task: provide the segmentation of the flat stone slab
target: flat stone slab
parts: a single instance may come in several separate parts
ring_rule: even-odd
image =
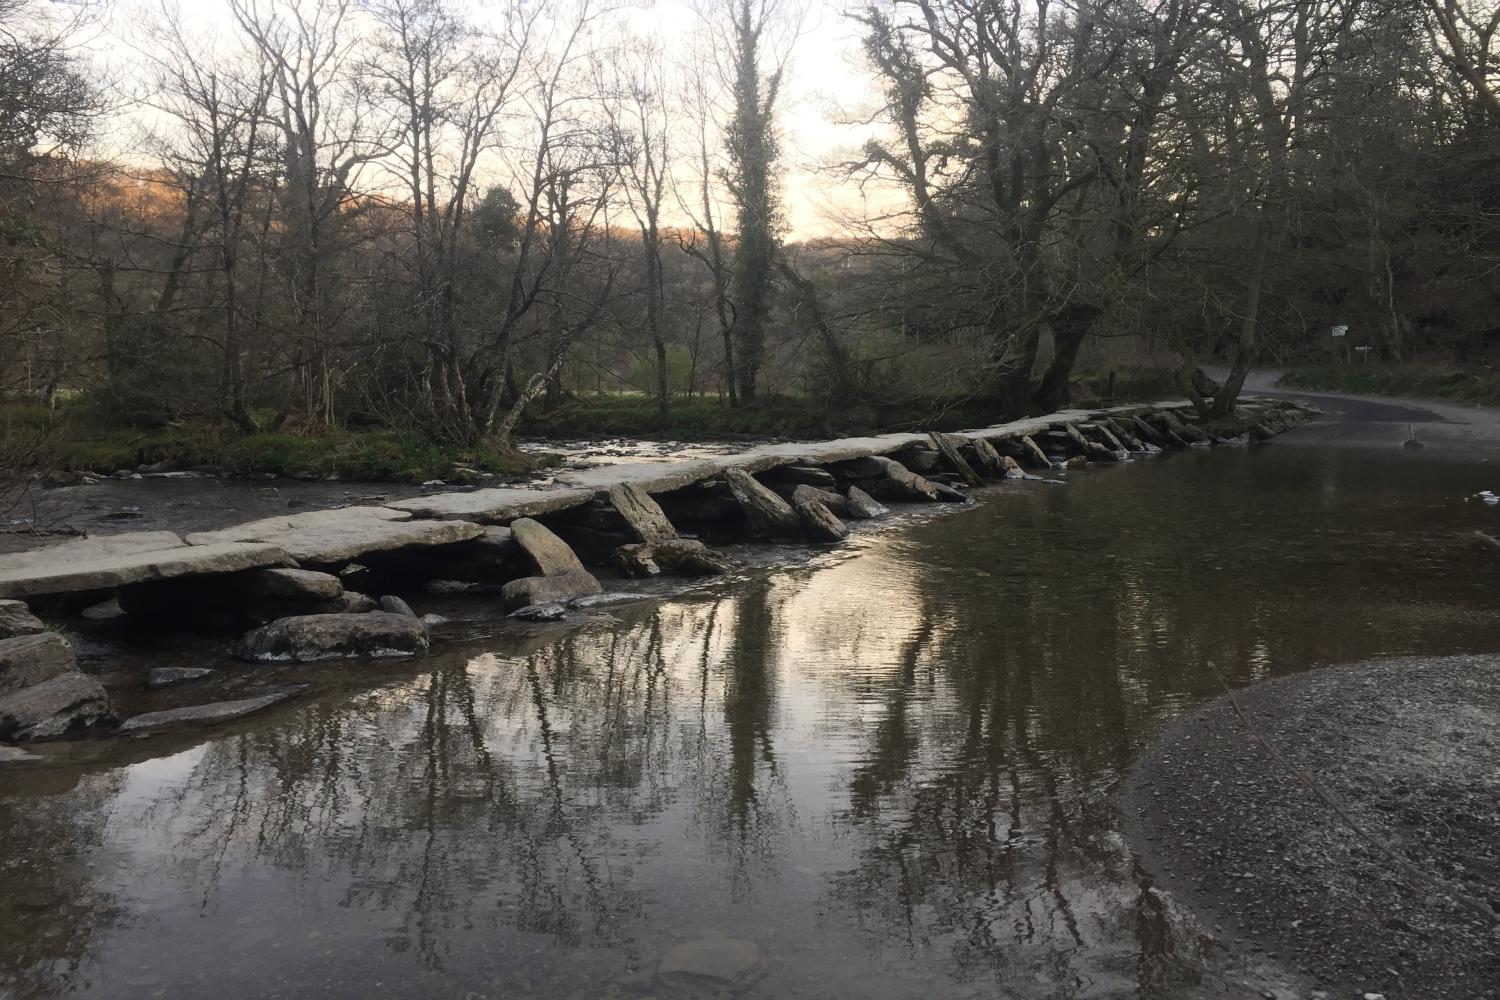
[[[294,698],[306,690],[306,686],[292,686],[252,698],[219,702],[142,714],[126,720],[117,731],[119,735],[136,735],[180,729],[216,725],[234,720]]]
[[[608,465],[582,470],[569,471],[558,474],[558,480],[566,485],[587,490],[590,494],[607,491],[618,483],[630,483],[649,493],[669,492],[719,475],[732,459],[712,460],[680,462],[662,461]]]
[[[202,545],[190,546],[172,532],[140,532],[80,539],[45,548],[0,557],[0,597],[21,597],[109,589],[132,584],[208,574],[228,573],[264,567],[292,565],[292,557],[281,547],[255,539],[214,538]]]
[[[442,520],[467,520],[489,525],[506,524],[518,518],[539,516],[583,505],[592,498],[594,490],[578,488],[537,489],[495,487],[466,492],[445,493],[396,501],[385,505],[389,509],[404,512],[415,517]]]
[[[185,540],[193,547],[230,543],[258,542],[276,545],[298,563],[331,564],[352,561],[364,554],[418,546],[444,545],[478,538],[485,533],[484,526],[458,520],[413,520],[409,512],[382,507],[352,507],[273,517],[217,531],[189,534]]]

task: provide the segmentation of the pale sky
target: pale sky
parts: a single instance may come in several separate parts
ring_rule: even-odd
[[[802,28],[792,50],[790,73],[779,120],[783,138],[784,203],[789,237],[796,239],[825,234],[837,229],[832,216],[840,211],[858,211],[861,196],[856,187],[819,169],[847,158],[859,149],[871,128],[836,124],[843,111],[867,111],[871,83],[861,66],[856,26],[842,12],[860,1],[834,2],[803,0]],[[140,25],[162,6],[160,0],[115,0],[106,7],[105,21],[88,44],[111,77],[127,79],[138,70],[139,57],[132,46],[149,46],[149,36],[143,38]],[[672,58],[694,58],[689,35],[695,17],[690,0],[640,0],[631,8],[612,15],[628,22],[634,30],[660,38]],[[229,36],[234,32],[227,0],[180,0],[178,7],[192,31]]]

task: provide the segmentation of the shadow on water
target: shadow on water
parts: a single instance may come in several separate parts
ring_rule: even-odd
[[[1246,970],[1140,884],[1111,799],[1119,776],[1159,726],[1216,690],[1207,660],[1239,684],[1321,663],[1400,653],[1500,649],[1496,560],[1469,536],[1496,527],[1500,512],[1462,498],[1498,483],[1487,466],[1419,456],[1272,448],[1189,455],[1078,474],[1068,487],[994,488],[976,508],[859,535],[853,557],[763,574],[718,591],[627,608],[554,640],[467,645],[211,735],[137,742],[98,762],[0,772],[0,995],[144,997],[443,996],[661,996],[650,976],[671,945],[715,933],[756,941],[766,962],[756,995],[798,997],[1072,997],[1233,995]]]

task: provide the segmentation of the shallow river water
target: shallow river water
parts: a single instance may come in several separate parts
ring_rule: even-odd
[[[1390,654],[1500,649],[1500,560],[1472,532],[1500,533],[1500,511],[1464,497],[1500,484],[1497,464],[1396,451],[1275,446],[1191,453],[1071,474],[1068,485],[1017,484],[985,490],[972,509],[904,514],[797,568],[760,570],[706,590],[614,609],[574,629],[451,639],[422,664],[320,669],[321,693],[208,735],[132,742],[88,762],[0,772],[0,995],[18,997],[641,997],[677,995],[653,977],[661,957],[681,942],[736,938],[760,950],[751,996],[841,998],[1236,996],[1275,960],[1226,952],[1149,891],[1122,836],[1114,796],[1121,774],[1162,723],[1219,690],[1215,668],[1234,684],[1326,663]]]

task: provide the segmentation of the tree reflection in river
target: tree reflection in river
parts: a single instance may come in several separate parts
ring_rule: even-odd
[[[750,577],[694,597],[618,609],[576,630],[485,640],[412,667],[385,668],[207,739],[155,737],[97,765],[0,774],[0,831],[23,910],[6,894],[0,994],[191,995],[391,995],[646,996],[656,959],[674,943],[716,931],[756,941],[768,957],[764,995],[825,997],[1040,996],[1199,996],[1232,970],[1140,883],[1109,798],[1121,773],[1158,725],[1216,688],[1207,659],[1237,682],[1329,658],[1483,648],[1500,640],[1500,623],[1487,610],[1495,569],[1454,573],[1472,512],[1440,503],[1471,489],[1463,471],[1404,481],[1363,465],[1340,468],[1360,489],[1335,512],[1300,453],[1178,456],[1170,469],[1118,468],[1080,478],[1072,487],[1007,491],[972,511],[861,536],[853,559]]]

